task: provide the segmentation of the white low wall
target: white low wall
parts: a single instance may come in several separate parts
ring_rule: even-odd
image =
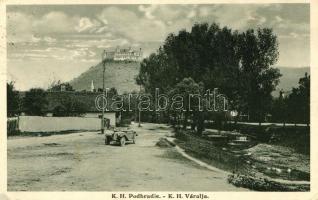
[[[110,125],[112,126],[116,126],[116,116],[114,112],[105,112],[104,115],[104,117],[110,120]],[[83,116],[86,117],[90,117],[97,118],[102,114],[100,113],[87,113]]]
[[[73,117],[52,117],[30,116],[20,116],[19,119],[19,130],[23,132],[49,132],[54,131],[77,130],[99,130],[101,127],[101,119],[97,118]]]

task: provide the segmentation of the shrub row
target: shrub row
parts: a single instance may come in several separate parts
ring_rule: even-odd
[[[11,120],[7,120],[7,133],[8,137],[10,135],[14,135],[18,133],[18,126],[19,124],[18,119],[13,119]]]
[[[310,189],[310,185],[308,184],[289,184],[281,183],[265,179],[257,178],[249,176],[236,174],[232,174],[228,176],[228,182],[238,187],[242,187],[257,191],[309,191]]]
[[[236,130],[243,134],[246,134],[252,137],[259,142],[266,143],[275,144],[283,146],[290,147],[294,149],[300,153],[309,154],[310,150],[310,127],[302,126],[278,126],[270,125],[264,126],[244,124],[238,124],[228,123],[221,128],[224,130],[231,131]],[[206,128],[216,128],[212,123],[208,123]]]
[[[215,166],[229,171],[242,172],[247,170],[244,160],[240,156],[223,149],[218,146],[212,141],[207,140],[197,136],[189,130],[184,130],[180,129],[176,131],[176,137],[181,140],[185,142],[184,144],[178,144],[188,152],[193,153],[198,157],[201,157],[207,159]]]

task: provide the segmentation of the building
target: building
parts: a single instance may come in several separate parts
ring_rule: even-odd
[[[126,49],[124,48],[115,47],[117,48],[113,51],[107,51],[105,52],[105,56],[107,60],[122,61],[127,61],[138,62],[142,60],[143,53],[142,52],[141,48],[138,50],[134,50],[130,47]]]

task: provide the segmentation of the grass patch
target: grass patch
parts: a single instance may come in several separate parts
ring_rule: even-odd
[[[156,146],[163,148],[167,148],[172,147],[170,143],[165,140],[164,138],[160,138],[158,142],[157,141]]]
[[[175,140],[176,144],[185,150],[190,155],[204,162],[221,169],[237,174],[243,175],[247,177],[258,177],[269,180],[276,179],[281,179],[293,181],[310,181],[309,162],[309,155],[298,153],[295,149],[288,147],[277,145],[260,143],[257,145],[244,150],[233,150],[226,146],[217,146],[203,138],[198,137],[184,131],[180,131],[176,133],[177,140]]]

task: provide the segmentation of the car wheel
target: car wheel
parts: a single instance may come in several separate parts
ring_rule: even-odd
[[[120,140],[120,146],[125,146],[126,142],[125,136],[124,138],[123,136]]]

